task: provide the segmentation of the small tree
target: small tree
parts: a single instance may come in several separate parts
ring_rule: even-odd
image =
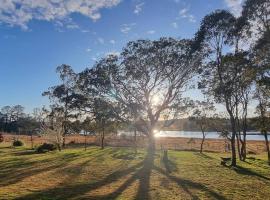
[[[199,126],[202,133],[202,139],[200,147],[200,153],[204,152],[203,151],[203,146],[206,136],[206,131],[208,130],[213,126],[211,126],[213,121],[212,116],[214,110],[215,112],[215,108],[213,104],[208,101],[197,101],[195,105],[196,107],[194,111],[192,116],[194,117],[196,122]]]

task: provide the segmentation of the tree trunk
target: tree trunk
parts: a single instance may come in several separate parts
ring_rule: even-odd
[[[84,148],[86,152],[86,131],[84,131]]]
[[[240,147],[241,149],[240,144],[240,138],[241,136],[239,132],[237,132],[236,135],[237,145],[238,155],[240,160],[242,160],[242,157]]]
[[[244,162],[246,159],[246,132],[243,132],[243,139],[241,147],[241,151],[242,159]]]
[[[203,146],[205,139],[205,133],[203,131],[203,137],[201,143],[200,149],[200,153],[204,152],[203,151]]]
[[[149,141],[148,150],[151,152],[155,152],[155,140],[153,130],[151,130],[151,132],[149,134]]]
[[[201,124],[203,123],[200,123],[200,127],[203,137],[201,143],[200,149],[200,153],[204,152],[203,151],[203,146],[205,139],[205,130],[203,125]]]
[[[101,141],[101,149],[104,149],[104,142],[105,134],[104,125],[102,128]]]
[[[232,115],[231,117],[230,115],[231,127],[232,131],[231,142],[232,155],[232,159],[231,166],[236,167],[236,154],[235,139],[236,133],[235,120]]]
[[[65,148],[66,147],[65,138],[65,132],[63,135],[62,147]]]
[[[270,153],[269,144],[267,132],[268,131],[264,131],[265,142],[267,153],[268,159],[268,163],[270,166]]]
[[[136,155],[137,153],[137,131],[135,127],[134,132],[134,148]]]
[[[33,149],[33,134],[31,132],[31,149]]]

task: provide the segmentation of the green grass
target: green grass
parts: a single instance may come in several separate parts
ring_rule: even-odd
[[[156,199],[270,199],[270,168],[267,164],[264,155],[260,155],[255,158],[250,158],[245,162],[239,162],[239,167],[235,168],[224,167],[220,165],[220,157],[226,155],[214,153],[208,153],[202,154],[194,152],[182,151],[168,151],[169,160],[164,162],[158,150],[154,156],[147,154],[144,150],[140,150],[136,155],[132,149],[124,148],[106,148],[102,151],[97,147],[91,147],[86,151],[81,148],[77,148],[67,149],[61,152],[52,152],[44,154],[37,154],[32,151],[22,147],[14,149],[2,145],[0,148],[0,199],[23,199],[27,200],[36,199],[48,200],[65,199]]]

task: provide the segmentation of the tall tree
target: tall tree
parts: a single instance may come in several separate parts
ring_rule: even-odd
[[[270,163],[270,154],[268,137],[267,116],[266,112],[269,107],[268,103],[270,95],[270,58],[269,54],[270,48],[270,4],[269,0],[247,0],[243,7],[243,16],[250,22],[250,26],[251,38],[256,38],[253,46],[252,53],[252,59],[255,70],[257,70],[255,99],[258,101],[257,112],[259,114],[260,128],[262,134],[264,135],[269,165]]]
[[[182,95],[187,88],[187,84],[194,73],[197,66],[201,64],[203,53],[193,50],[193,40],[178,40],[170,38],[162,38],[156,41],[144,40],[140,40],[128,43],[124,49],[120,56],[111,55],[102,59],[96,64],[95,68],[99,70],[103,71],[103,75],[95,78],[97,86],[100,90],[104,89],[103,97],[117,104],[123,112],[119,112],[123,118],[128,115],[125,111],[130,110],[130,113],[135,114],[134,108],[139,116],[137,118],[141,125],[140,130],[149,137],[149,150],[155,150],[154,130],[158,121],[165,115],[173,117],[180,113],[184,99]],[[135,108],[131,105],[136,105]]]
[[[231,124],[231,128],[232,136],[231,134],[232,158],[231,166],[236,166],[236,152],[235,139],[237,135],[238,123],[237,125],[238,117],[238,110],[241,98],[240,87],[247,88],[247,85],[243,84],[242,76],[246,74],[248,66],[248,57],[246,52],[240,51],[239,46],[239,40],[241,39],[242,31],[237,25],[241,24],[244,28],[245,22],[240,19],[236,19],[232,14],[227,11],[222,10],[218,10],[204,17],[199,30],[196,35],[197,42],[202,46],[210,49],[211,54],[207,63],[202,70],[202,80],[200,85],[206,93],[214,98],[216,102],[224,104],[227,112],[228,112]],[[231,48],[234,47],[235,51],[232,53],[226,53],[227,49]]]
[[[63,140],[62,146],[65,147],[65,137],[68,133],[69,132],[69,128],[70,120],[76,117],[75,112],[75,111],[77,107],[77,100],[78,100],[76,92],[76,75],[72,68],[70,66],[66,65],[62,65],[58,67],[57,66],[56,72],[58,73],[62,83],[59,85],[49,88],[49,90],[43,93],[43,96],[49,96],[51,102],[54,108],[56,108],[62,112],[58,112],[62,114],[63,114],[61,122],[62,124],[63,133],[62,138],[63,136]]]

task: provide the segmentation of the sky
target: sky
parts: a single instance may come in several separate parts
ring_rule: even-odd
[[[91,67],[96,61],[107,54],[112,53],[118,54],[128,41],[140,39],[157,39],[161,37],[191,38],[199,27],[200,22],[205,15],[217,9],[227,9],[237,16],[241,11],[241,0],[0,0],[0,106],[22,104],[29,113],[33,108],[48,104],[48,99],[40,94],[49,87],[58,84],[58,78],[55,72],[56,67],[62,64],[68,64],[78,73],[87,67]],[[193,90],[188,95],[195,97],[199,95]]]

